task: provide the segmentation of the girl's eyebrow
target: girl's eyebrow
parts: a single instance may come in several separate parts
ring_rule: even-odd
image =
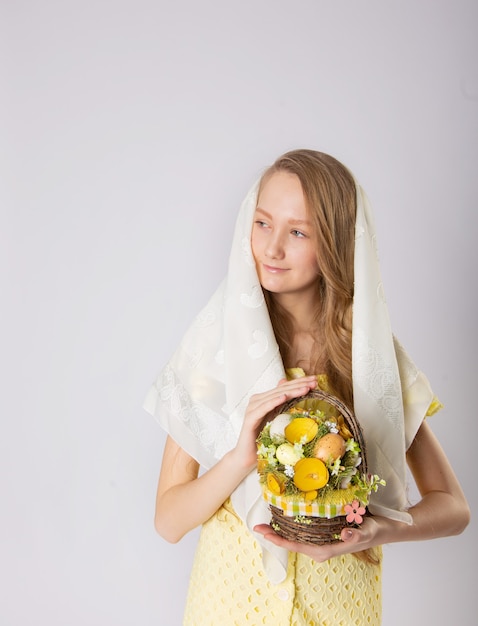
[[[272,218],[271,214],[270,214],[258,206],[257,206],[255,210],[255,212],[258,212],[262,214],[266,217],[270,219]]]
[[[298,220],[290,219],[289,221],[288,219],[288,224],[293,225],[304,225],[311,226],[311,222],[308,220]],[[256,207],[256,212],[258,212],[270,220],[274,219],[273,218],[272,215],[263,209],[259,207]]]

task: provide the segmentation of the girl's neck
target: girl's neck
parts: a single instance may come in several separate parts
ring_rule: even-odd
[[[293,334],[313,333],[317,324],[317,300],[309,298],[303,298],[293,295],[286,296],[282,295],[278,296],[275,296],[277,302],[280,306],[288,315],[291,321]]]
[[[323,343],[320,338],[320,332],[308,331],[310,332],[299,332],[295,334],[291,345],[287,352],[285,364],[287,368],[298,367],[302,368],[308,376],[325,372],[325,353],[323,349]]]
[[[317,319],[318,313],[318,303],[317,298],[286,295],[281,294],[280,296],[275,295],[276,301],[287,314],[290,321],[290,331],[288,342],[289,346],[285,352],[286,368],[301,367],[308,374],[322,373],[325,363],[324,355],[322,351],[323,343],[320,338],[321,333]]]

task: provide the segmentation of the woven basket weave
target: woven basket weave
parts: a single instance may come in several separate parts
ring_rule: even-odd
[[[343,506],[330,505],[323,501],[319,504],[285,496],[278,496],[270,493],[265,486],[263,493],[271,512],[271,526],[276,533],[284,538],[303,543],[309,543],[321,545],[340,541],[340,532],[345,527],[354,525],[347,522]],[[367,465],[365,443],[361,428],[354,414],[342,401],[332,394],[319,390],[312,390],[306,395],[283,404],[276,410],[275,415],[288,412],[294,407],[305,407],[306,411],[310,400],[322,401],[336,409],[342,416],[347,427],[360,448],[361,463],[357,469],[362,475],[367,473]]]

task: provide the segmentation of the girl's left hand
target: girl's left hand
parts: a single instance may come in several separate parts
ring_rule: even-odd
[[[235,448],[227,454],[235,456],[236,467],[245,467],[245,474],[250,472],[257,465],[257,446],[256,441],[258,433],[265,420],[269,418],[272,412],[287,401],[306,395],[309,391],[317,386],[317,380],[315,376],[308,376],[288,381],[282,378],[275,388],[251,396],[246,409],[242,426]]]
[[[293,552],[298,552],[306,555],[318,562],[323,562],[333,557],[364,550],[381,544],[382,542],[379,537],[382,522],[386,524],[390,521],[383,518],[369,516],[365,518],[360,528],[344,528],[341,532],[341,541],[329,544],[319,545],[301,543],[288,540],[281,537],[267,524],[256,525],[253,530],[264,536],[269,542]],[[398,522],[392,522],[393,526]]]

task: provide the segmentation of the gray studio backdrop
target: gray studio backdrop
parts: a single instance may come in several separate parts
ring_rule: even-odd
[[[154,497],[165,435],[142,407],[143,396],[189,323],[223,276],[236,212],[250,184],[279,153],[299,146],[329,151],[351,168],[367,191],[375,210],[384,283],[395,331],[428,377],[447,408],[431,420],[476,512],[476,267],[478,143],[477,8],[476,0],[328,1],[243,0],[239,2],[138,0],[0,1],[0,294],[1,423],[0,454],[0,623],[4,626],[179,626],[198,531],[171,547],[153,531]],[[476,519],[461,537],[431,542],[385,546],[384,626],[472,624],[476,608],[472,585],[477,560]]]

